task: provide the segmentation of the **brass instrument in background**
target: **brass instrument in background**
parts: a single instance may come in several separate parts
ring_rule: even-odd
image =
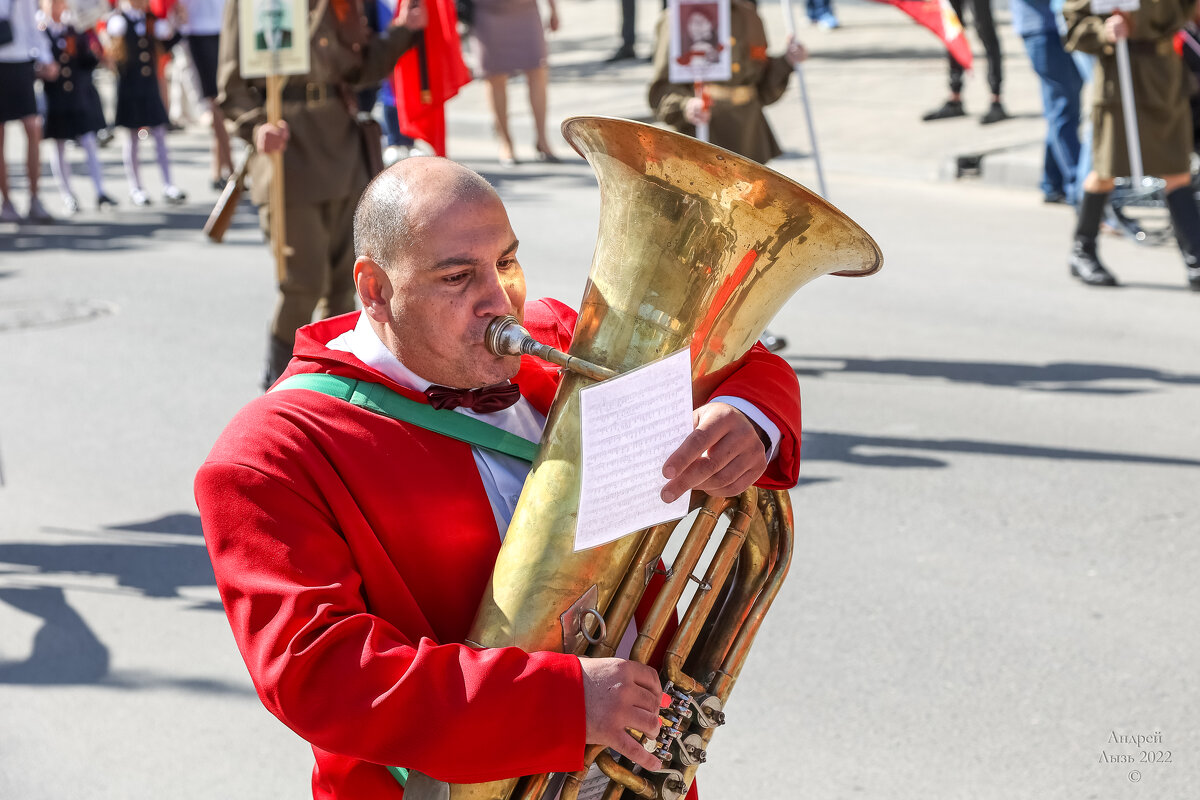
[[[677,523],[662,524],[581,553],[573,550],[580,483],[580,389],[605,375],[623,373],[689,346],[691,350],[694,405],[703,404],[759,337],[769,321],[800,286],[821,275],[866,276],[879,270],[883,256],[870,236],[831,204],[773,170],[687,136],[620,119],[578,116],[563,123],[563,135],[597,172],[602,200],[600,231],[569,355],[587,366],[566,373],[548,415],[539,452],[514,513],[468,641],[470,645],[613,656]],[[611,779],[604,798],[614,800],[622,794],[674,800],[686,794],[759,627],[786,574],[792,554],[792,516],[787,492],[752,489],[735,498],[708,498],[668,571],[665,584],[639,633],[630,658],[648,662],[690,578],[699,585],[671,641],[660,673],[673,698],[660,737],[643,743],[664,758],[664,770],[652,773],[624,766],[600,747],[589,746],[587,756]],[[478,784],[449,785],[412,771],[405,791],[408,799],[452,798],[456,800],[551,800],[547,775]],[[547,353],[511,326],[489,331],[490,346],[502,352]],[[698,561],[722,514],[732,519],[703,578],[694,576]],[[560,797],[575,800],[585,770],[567,778]],[[551,359],[570,368],[565,353]]]

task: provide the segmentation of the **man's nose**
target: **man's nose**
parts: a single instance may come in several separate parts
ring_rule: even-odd
[[[489,317],[500,316],[510,313],[512,309],[512,302],[509,295],[507,282],[497,269],[491,269],[484,292],[477,307],[479,316]]]

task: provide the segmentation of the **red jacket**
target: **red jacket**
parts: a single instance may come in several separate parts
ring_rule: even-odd
[[[469,445],[313,392],[275,392],[252,401],[230,422],[196,477],[195,492],[220,594],[239,648],[264,706],[314,747],[313,793],[315,798],[400,798],[403,791],[381,764],[409,767],[450,782],[476,782],[534,773],[577,770],[583,763],[585,724],[581,672],[575,656],[504,648],[476,650],[463,646],[501,542]],[[799,402],[794,373],[784,362],[756,346],[746,364],[722,385],[718,393],[746,397],[777,423],[783,435],[780,454],[760,485],[783,488],[796,484],[799,441]],[[348,314],[300,329],[288,374],[323,371],[378,382],[424,403],[424,395],[396,385],[346,352],[328,350],[324,344],[355,326],[358,314]],[[537,301],[527,307],[525,325],[540,341],[566,348],[575,322],[575,312],[555,301]],[[544,414],[559,383],[556,367],[525,357],[516,380],[524,396]],[[468,745],[486,734],[486,746]]]

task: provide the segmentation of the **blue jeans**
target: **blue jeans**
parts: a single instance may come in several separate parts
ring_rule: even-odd
[[[1047,124],[1041,189],[1046,196],[1062,193],[1072,204],[1077,201],[1080,190],[1078,175],[1080,148],[1079,134],[1081,77],[1074,61],[1063,48],[1057,31],[1023,36],[1023,41],[1033,67],[1040,80],[1043,103],[1043,111]]]
[[[832,14],[832,0],[806,0],[807,11],[807,15],[810,20],[814,22],[818,21],[824,14]]]
[[[384,103],[383,107],[384,115],[383,113],[386,141],[388,146],[403,146],[412,147],[415,143],[413,139],[400,131],[397,110],[397,106]]]

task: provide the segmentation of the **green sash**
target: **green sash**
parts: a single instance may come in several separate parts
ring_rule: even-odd
[[[271,390],[306,389],[337,398],[378,414],[409,423],[469,444],[517,458],[532,463],[538,451],[538,444],[474,418],[448,410],[438,410],[427,404],[412,400],[380,384],[320,372],[292,375]]]

